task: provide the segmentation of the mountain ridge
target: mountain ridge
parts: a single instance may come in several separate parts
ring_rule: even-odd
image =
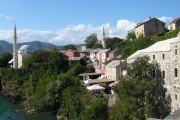
[[[60,49],[64,46],[57,46],[49,43],[37,41],[31,41],[33,42],[29,42],[17,43],[17,48],[18,50],[21,46],[26,45],[30,45],[33,50],[45,49],[50,48],[55,48]],[[12,55],[13,51],[13,44],[10,43],[4,40],[0,40],[0,55],[4,52],[6,51],[7,52],[11,53]]]

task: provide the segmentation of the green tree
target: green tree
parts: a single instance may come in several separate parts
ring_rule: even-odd
[[[27,90],[27,95],[30,96],[33,94],[34,90],[34,84],[32,79],[32,75],[30,75],[29,80],[29,84]]]
[[[107,42],[107,48],[114,49],[119,48],[122,41],[123,40],[117,37],[109,38],[110,37],[106,38]]]
[[[158,68],[156,64],[150,63],[149,64],[149,59],[147,56],[139,58],[132,63],[128,65],[127,74],[127,76],[120,78],[119,84],[118,84],[113,88],[115,92],[116,92],[118,96],[118,100],[116,104],[114,105],[110,111],[110,118],[114,120],[124,120],[124,119],[128,120],[135,119],[139,120],[144,120],[150,117],[155,118],[164,118],[168,113],[167,107],[164,105],[168,104],[168,102],[165,96],[165,91],[163,88],[163,84],[158,83],[162,81],[159,78],[154,76],[153,73],[154,70],[158,71]]]
[[[136,37],[135,33],[133,32],[129,32],[127,35],[127,40],[134,41],[135,41]]]
[[[8,63],[12,58],[12,54],[8,53],[9,52],[4,52],[0,57],[0,68],[3,67],[4,68],[8,66],[10,64]]]
[[[95,43],[92,48],[95,49],[104,47],[100,44],[98,43],[97,43]]]
[[[87,48],[92,48],[98,40],[97,38],[97,34],[93,34],[89,35],[87,38],[86,36],[85,43]]]
[[[67,44],[69,45],[66,45],[63,47],[66,51],[68,49],[77,50],[76,45],[72,44]]]

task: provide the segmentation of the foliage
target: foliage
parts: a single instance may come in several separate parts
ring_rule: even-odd
[[[123,52],[122,57],[125,58],[126,58],[130,55],[134,53],[138,50],[143,49],[153,44],[155,42],[149,37],[145,37],[145,38],[141,36],[142,37],[137,38],[134,42],[128,41],[126,41],[124,46],[122,50],[122,54]]]
[[[119,84],[118,84],[113,88],[115,92],[118,96],[118,100],[116,104],[114,105],[110,111],[110,119],[117,120],[125,120],[123,119],[129,120],[133,119],[138,120],[144,120],[150,117],[155,118],[164,118],[168,113],[166,109],[167,109],[164,105],[168,104],[166,100],[165,93],[165,91],[162,84],[159,84],[160,79],[154,77],[152,73],[153,69],[157,69],[156,65],[148,62],[149,59],[146,55],[145,57],[139,58],[132,63],[128,65],[127,74],[127,76],[120,78]],[[164,104],[159,104],[162,103]]]
[[[65,56],[56,49],[51,50],[53,51],[45,51],[43,50],[35,51],[32,56],[28,58],[23,61],[24,68],[27,69],[32,72],[36,71],[36,73],[43,73],[56,74],[64,72],[66,72],[68,68],[68,61]]]
[[[13,58],[11,54],[7,52],[4,52],[0,57],[0,68],[4,68],[9,66],[8,62]]]
[[[70,49],[75,50],[77,50],[76,45],[72,44],[67,44],[69,45],[65,45],[63,48],[66,50]]]
[[[101,44],[97,43],[95,43],[92,48],[95,49],[99,48],[103,48],[103,46]]]
[[[92,48],[98,40],[97,38],[97,34],[93,34],[89,35],[87,38],[86,36],[85,43],[87,48]]]
[[[119,48],[120,45],[123,40],[117,37],[112,37],[114,38],[106,38],[107,42],[107,48],[114,49]]]
[[[131,76],[132,78],[143,79],[150,80],[154,79],[153,73],[153,69],[154,70],[156,69],[156,65],[148,62],[150,60],[148,56],[143,56],[145,57],[138,57],[133,63],[129,64],[128,63],[127,72],[128,76]]]
[[[127,40],[134,41],[135,41],[136,37],[135,33],[133,32],[129,32],[127,35]]]

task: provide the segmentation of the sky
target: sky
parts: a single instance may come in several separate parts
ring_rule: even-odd
[[[111,37],[116,37],[125,38],[128,30],[130,30],[134,28],[138,22],[142,22],[146,20],[150,17],[155,17],[163,21],[168,25],[174,18],[180,17],[179,10],[179,0],[0,0],[0,40],[5,40],[11,43],[13,42],[13,33],[14,23],[16,23],[17,29],[17,35],[19,43],[24,42],[35,41],[39,41],[51,43],[56,45],[77,44],[82,44],[88,35],[96,33],[98,37],[98,39],[102,39],[102,29],[104,25],[106,36]]]

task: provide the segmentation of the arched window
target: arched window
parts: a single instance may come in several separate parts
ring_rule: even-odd
[[[165,58],[165,54],[162,54],[163,61]]]
[[[162,71],[162,76],[164,80],[165,77],[165,71]]]
[[[155,60],[155,55],[153,55],[153,60]]]
[[[175,100],[177,100],[177,94],[175,94]]]
[[[175,55],[177,55],[177,49],[175,49]]]
[[[176,67],[175,69],[175,77],[179,76],[178,75],[178,71]]]

